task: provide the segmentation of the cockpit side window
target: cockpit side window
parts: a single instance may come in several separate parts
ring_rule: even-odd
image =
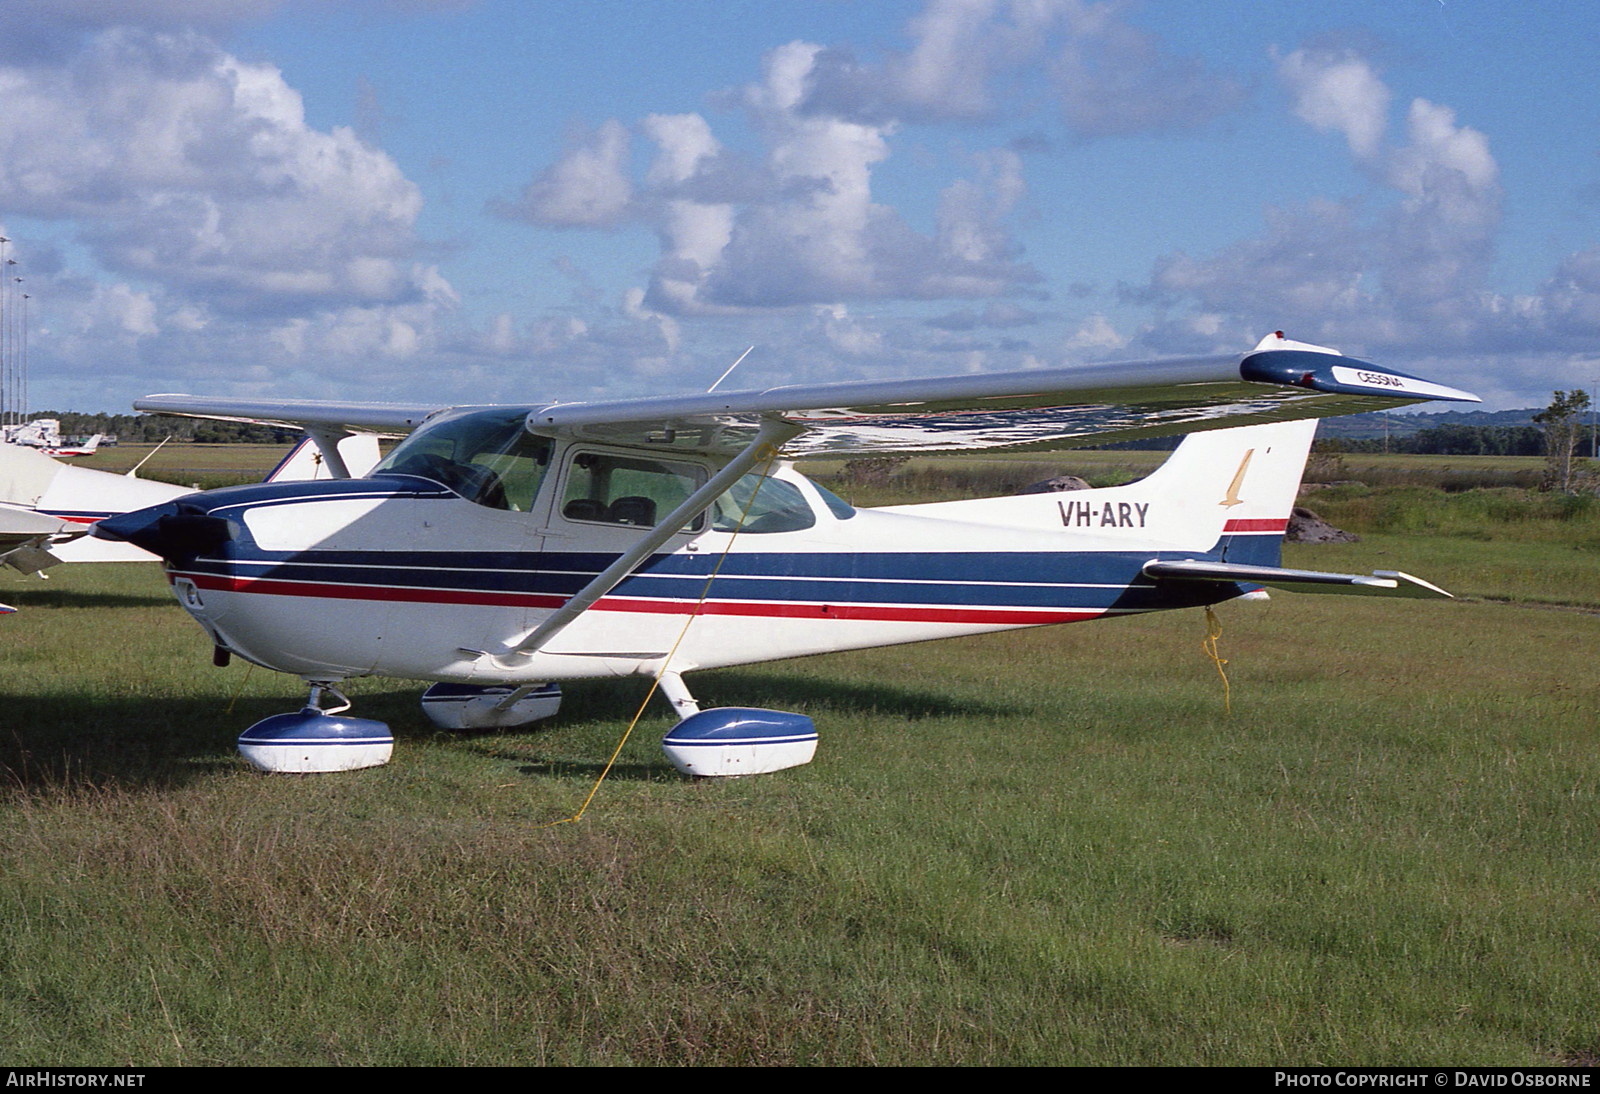
[[[551,440],[526,432],[524,411],[489,410],[468,412],[441,419],[423,426],[393,450],[373,471],[373,475],[413,475],[434,481],[476,503],[492,508],[525,511],[531,509],[551,456]]]
[[[651,527],[686,500],[705,480],[705,470],[697,465],[622,454],[583,451],[576,454],[569,463],[560,512],[567,520],[647,527]],[[697,518],[687,529],[695,532],[704,526],[704,517]]]

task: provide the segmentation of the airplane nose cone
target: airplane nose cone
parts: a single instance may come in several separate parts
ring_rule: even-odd
[[[92,527],[91,534],[99,538],[129,542],[168,561],[191,559],[200,554],[216,550],[233,538],[234,526],[223,518],[212,516],[203,508],[193,502],[181,499],[101,520]]]

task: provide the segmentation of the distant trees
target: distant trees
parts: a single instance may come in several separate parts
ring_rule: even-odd
[[[1580,388],[1567,391],[1554,391],[1552,402],[1547,408],[1534,416],[1534,421],[1543,429],[1547,467],[1547,484],[1549,488],[1568,494],[1577,492],[1579,476],[1575,467],[1575,452],[1584,428],[1583,414],[1591,405],[1590,396]]]
[[[1391,452],[1411,454],[1537,456],[1544,452],[1544,434],[1540,428],[1533,426],[1490,426],[1443,424],[1388,438],[1332,438],[1317,442],[1317,450],[1353,453]]]
[[[126,443],[155,443],[171,435],[174,439],[204,443],[250,443],[267,444],[290,443],[299,437],[299,431],[244,423],[220,422],[162,416],[70,412],[43,410],[30,413],[31,418],[54,418],[59,420],[63,437],[85,437],[96,433],[114,435]]]

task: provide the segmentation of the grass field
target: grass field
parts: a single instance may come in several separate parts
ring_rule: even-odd
[[[256,775],[236,757],[232,738],[255,719],[299,705],[300,683],[240,665],[213,670],[202,633],[170,602],[154,566],[61,567],[49,582],[0,577],[0,599],[17,606],[0,649],[0,1064],[1592,1064],[1600,1062],[1600,861],[1594,641],[1600,622],[1600,511],[1516,492],[1452,495],[1338,488],[1313,504],[1366,535],[1360,544],[1291,549],[1290,566],[1410,569],[1464,596],[1453,604],[1294,596],[1221,608],[1233,710],[1227,715],[1196,611],[697,674],[703,701],[804,710],[823,738],[813,765],[753,780],[687,782],[672,771],[656,743],[671,721],[658,703],[582,822],[547,826],[575,811],[642,693],[642,684],[571,685],[560,717],[539,731],[456,737],[426,727],[411,683],[356,681],[357,713],[390,721],[398,738],[395,762],[373,771],[307,778]]]
[[[209,489],[258,481],[290,452],[292,445],[236,444],[170,444],[126,444],[100,449],[92,455],[72,460],[75,466],[121,474],[139,466],[140,477]]]

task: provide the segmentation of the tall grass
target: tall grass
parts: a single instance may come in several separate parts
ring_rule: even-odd
[[[1368,568],[1413,570],[1458,594],[1536,604],[1600,608],[1600,499],[1516,489],[1481,489],[1449,494],[1418,487],[1374,488],[1349,485],[1308,494],[1302,502],[1334,524],[1363,536],[1360,544],[1331,545],[1317,554],[1326,568]]]
[[[690,782],[673,773],[655,744],[672,720],[657,706],[582,823],[547,825],[573,813],[643,690],[639,682],[569,686],[565,711],[542,729],[480,735],[438,734],[416,713],[417,686],[377,678],[354,683],[357,713],[389,720],[399,739],[393,764],[365,772],[299,778],[254,774],[233,753],[239,729],[301,702],[299,682],[246,668],[210,669],[204,638],[169,600],[153,566],[62,567],[48,584],[0,578],[0,598],[24,609],[0,623],[0,1062],[10,1065],[313,1064],[1549,1064],[1600,1060],[1596,769],[1592,616],[1479,601],[1439,603],[1291,596],[1222,608],[1233,711],[1228,715],[1196,612],[829,656],[692,677],[702,701],[805,711],[823,737],[816,763],[768,777]],[[1459,544],[1516,558],[1491,519],[1483,535],[1375,532],[1360,545],[1294,549],[1291,564],[1341,569],[1343,560],[1445,556]],[[1573,599],[1595,597],[1593,555],[1563,575]],[[1454,591],[1480,598],[1490,586],[1464,568]]]
[[[1225,717],[1194,618],[817,659],[787,669],[708,674],[706,697],[810,710],[824,727],[824,756],[809,768],[762,780],[692,784],[675,778],[646,737],[581,826],[539,827],[571,811],[626,711],[612,696],[581,688],[575,712],[541,733],[452,740],[404,726],[401,758],[388,769],[322,779],[270,779],[239,768],[215,712],[209,750],[191,736],[160,766],[18,781],[7,804],[1,1030],[13,1063],[1214,1063],[1549,1062],[1594,1050],[1592,939],[1594,779],[1580,707],[1595,696],[1491,671],[1496,693],[1470,650],[1427,677],[1397,647],[1402,623],[1374,604],[1343,620],[1316,604],[1227,620],[1237,707]],[[375,681],[362,706],[390,714],[392,686]],[[1425,709],[1420,696],[1475,683]]]
[[[75,461],[77,466],[120,474],[138,467],[140,477],[203,489],[209,489],[258,482],[291,450],[291,445],[243,444],[127,444],[101,449],[92,455]]]

